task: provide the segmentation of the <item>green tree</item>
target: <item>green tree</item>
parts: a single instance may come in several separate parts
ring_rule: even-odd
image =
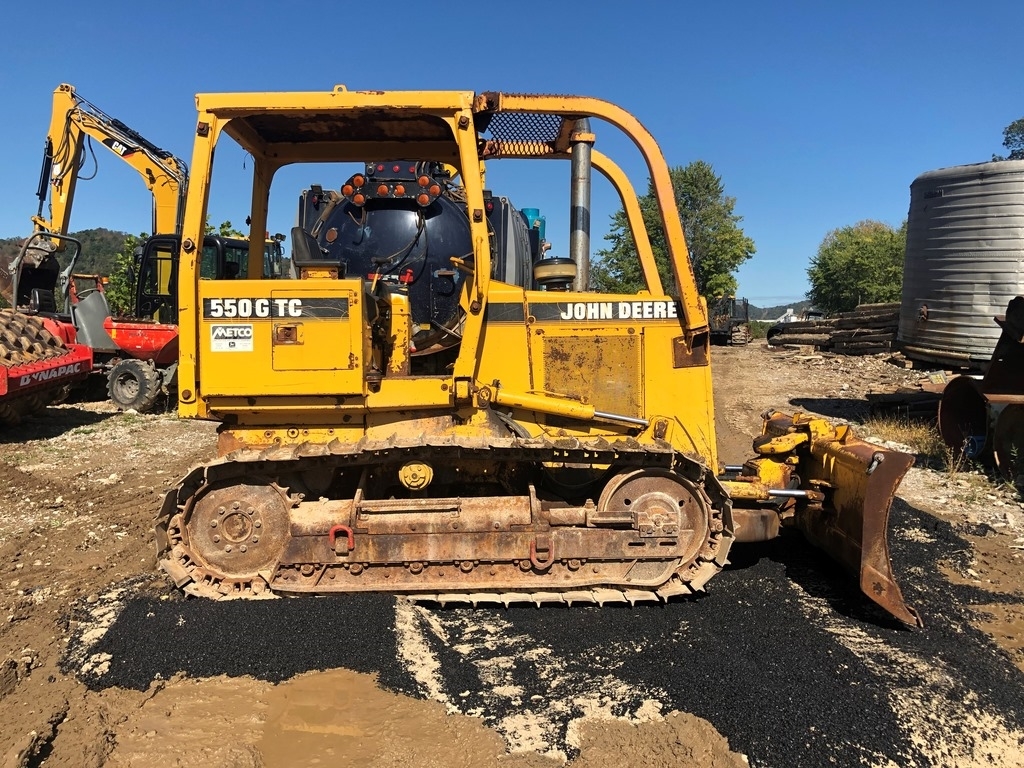
[[[879,221],[865,220],[854,225],[832,230],[823,240],[807,271],[811,288],[807,295],[813,304],[827,313],[832,313],[853,310],[858,304],[899,301],[901,294],[906,238],[906,221],[897,230]]]
[[[993,155],[993,160],[1001,160],[1008,159],[1013,160],[1024,159],[1024,118],[1020,118],[1009,124],[1003,131],[1003,146],[1010,151],[1009,155],[1005,157],[997,155]]]
[[[230,221],[224,221],[216,228],[207,221],[205,228],[205,234],[210,235],[218,235],[224,237],[243,238],[247,238],[248,234],[243,233],[234,228]]]
[[[124,232],[111,230],[104,228],[81,230],[71,234],[81,242],[81,253],[75,266],[75,272],[83,274],[95,274],[106,275],[110,274],[114,266],[119,250],[125,236]]]
[[[708,296],[734,295],[737,286],[734,271],[755,253],[754,243],[739,226],[742,218],[734,213],[735,198],[726,196],[721,178],[707,162],[698,160],[684,166],[670,168],[670,175],[685,234],[699,293]],[[624,209],[612,215],[611,229],[605,238],[611,248],[597,251],[598,259],[591,272],[593,288],[609,292],[634,293],[644,287],[635,244]],[[660,275],[666,290],[675,291],[669,263],[665,235],[662,228],[653,184],[649,183],[647,194],[640,198],[639,203]]]
[[[129,316],[134,313],[135,280],[137,279],[134,255],[136,247],[142,244],[149,236],[146,232],[138,235],[125,234],[122,245],[115,257],[114,263],[109,275],[109,281],[105,289],[107,301],[113,317]]]

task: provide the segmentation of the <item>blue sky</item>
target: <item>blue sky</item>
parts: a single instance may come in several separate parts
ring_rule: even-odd
[[[608,99],[635,114],[657,138],[671,166],[705,159],[720,175],[758,252],[739,271],[740,294],[763,306],[800,300],[807,288],[806,268],[828,230],[871,218],[898,226],[907,214],[910,182],[925,170],[987,160],[1001,150],[1002,128],[1024,114],[1020,50],[1024,3],[1018,2],[678,2],[491,3],[478,1],[345,3],[247,2],[102,3],[56,2],[9,4],[4,13],[8,33],[0,54],[0,91],[9,110],[0,130],[0,237],[28,235],[52,90],[62,82],[165,149],[189,161],[197,91],[327,90],[339,82],[353,89],[451,89],[580,94]],[[141,233],[150,227],[149,196],[133,172],[99,146],[97,179],[80,184],[71,229],[104,227]],[[488,186],[520,206],[541,208],[556,255],[567,251],[567,167],[530,184],[516,168],[488,170]],[[344,179],[295,177],[272,205],[271,227],[287,233],[299,190],[311,181],[338,188]],[[593,220],[595,249],[616,206],[606,189],[595,183]],[[620,162],[639,189],[647,185],[638,158],[618,156],[599,133],[597,146]],[[211,220],[241,223],[247,212],[225,202],[211,211]],[[240,155],[223,161],[240,172]]]

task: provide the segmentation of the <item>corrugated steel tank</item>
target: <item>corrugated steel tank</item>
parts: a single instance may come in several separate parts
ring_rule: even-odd
[[[1024,293],[1024,159],[957,166],[926,172],[912,182],[898,342],[907,357],[952,367],[976,367],[988,362],[1001,331],[992,318],[1003,311],[1011,298]]]

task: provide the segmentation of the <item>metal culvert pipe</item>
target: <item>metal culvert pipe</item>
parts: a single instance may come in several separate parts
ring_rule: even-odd
[[[1004,407],[995,420],[995,426],[993,432],[993,448],[995,464],[1005,478],[1019,486],[1024,478],[1024,404],[1009,404]]]
[[[945,388],[939,405],[938,426],[941,437],[947,446],[958,455],[962,453],[969,458],[977,458],[992,450],[988,439],[989,412],[987,400],[982,393],[977,379],[967,376],[959,376],[950,381]]]

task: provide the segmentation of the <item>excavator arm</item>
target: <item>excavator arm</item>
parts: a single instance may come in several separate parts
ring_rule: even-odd
[[[76,187],[87,150],[91,152],[91,140],[95,139],[138,172],[153,196],[153,212],[152,233],[179,234],[188,182],[188,170],[185,162],[153,144],[122,122],[110,116],[77,94],[73,86],[62,83],[54,92],[51,119],[45,143],[43,160],[37,192],[40,207],[32,218],[35,230],[67,234]],[[50,205],[49,216],[43,215],[48,197]]]

